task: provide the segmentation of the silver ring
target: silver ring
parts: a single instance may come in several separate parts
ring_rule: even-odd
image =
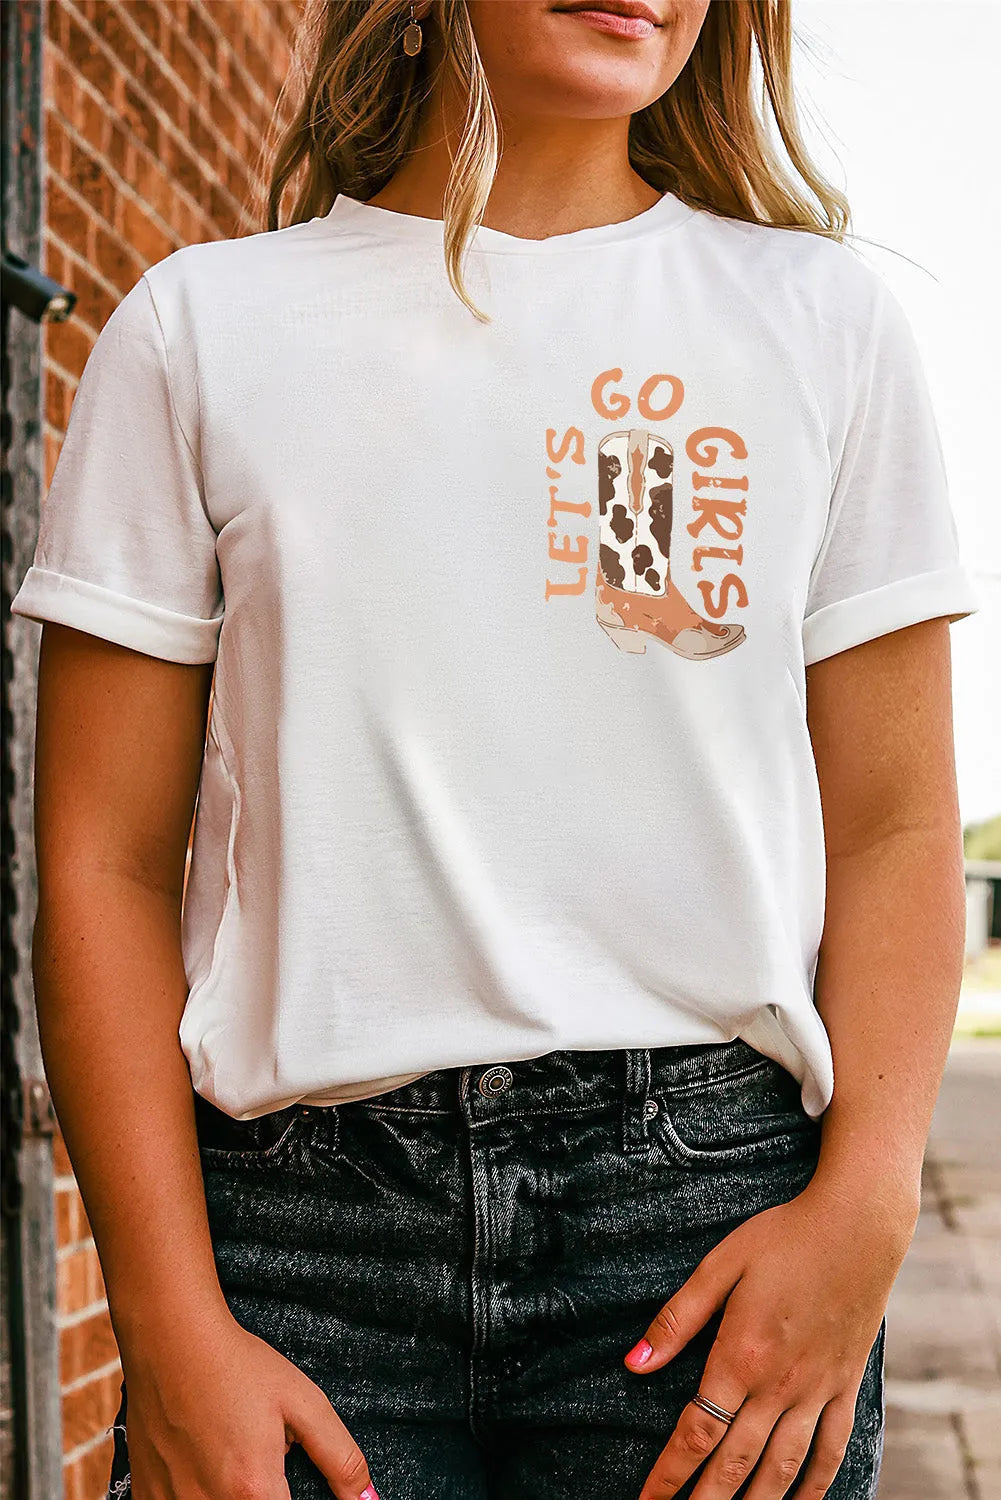
[[[731,1413],[702,1395],[698,1392],[691,1400],[710,1414],[728,1424],[734,1420],[736,1413]]]

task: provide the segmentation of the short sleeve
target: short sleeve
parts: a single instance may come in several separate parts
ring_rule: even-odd
[[[802,631],[806,665],[874,638],[921,621],[944,616],[954,621],[976,611],[978,602],[971,578],[960,562],[956,527],[950,503],[941,443],[921,358],[910,324],[897,298],[882,281],[867,344],[832,454],[833,476],[827,525],[811,576]]]
[[[223,603],[214,529],[205,507],[202,482],[190,431],[182,429],[171,389],[166,345],[150,287],[144,275],[118,304],[93,345],[78,384],[59,456],[41,513],[39,536],[32,564],[11,606],[13,614],[63,624],[147,654],[182,663],[208,663],[216,658]]]

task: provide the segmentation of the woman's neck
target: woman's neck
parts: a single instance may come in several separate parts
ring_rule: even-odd
[[[628,219],[650,208],[661,195],[634,171],[628,159],[628,120],[576,120],[547,118],[503,120],[501,158],[483,219],[485,226],[526,239],[539,239]],[[430,218],[442,218],[444,197],[459,132],[456,106],[444,109],[434,100],[426,113],[417,147],[370,203],[395,211]]]

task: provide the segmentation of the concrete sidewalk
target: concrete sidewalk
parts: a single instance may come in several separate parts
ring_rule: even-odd
[[[886,1389],[887,1433],[879,1500],[1001,1500],[1001,1037],[956,1037],[952,1047],[925,1160],[922,1209],[915,1237],[893,1291],[887,1317]]]

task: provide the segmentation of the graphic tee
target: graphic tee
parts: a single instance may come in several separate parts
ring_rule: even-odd
[[[197,1092],[242,1120],[297,1101],[335,1103],[382,1093],[437,1068],[524,1059],[558,1049],[610,1049],[745,1040],[797,1076],[807,1112],[819,1116],[832,1095],[832,1051],[812,993],[825,907],[825,850],[817,777],[805,712],[806,667],[891,630],[977,608],[958,550],[938,435],[912,330],[883,279],[850,248],[808,233],[750,225],[689,208],[670,193],[632,219],[534,241],[481,227],[467,262],[467,287],[490,321],[478,322],[447,283],[440,223],[337,197],[328,213],[287,228],[180,248],[146,270],[112,314],[87,359],[42,516],[37,554],[12,607],[174,662],[217,664],[182,927],[188,994],[179,1033]]]

